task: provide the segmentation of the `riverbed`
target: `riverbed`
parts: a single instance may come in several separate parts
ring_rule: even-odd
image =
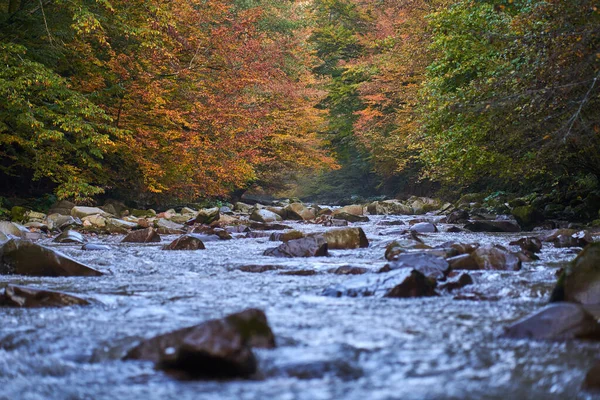
[[[0,399],[186,399],[363,399],[584,399],[593,397],[579,390],[585,374],[599,356],[600,344],[582,341],[552,342],[507,339],[499,337],[506,325],[546,305],[560,266],[576,257],[575,249],[557,249],[546,243],[539,261],[524,264],[520,272],[492,271],[471,271],[474,284],[441,296],[415,299],[322,297],[323,289],[355,277],[331,273],[337,267],[347,265],[366,268],[374,272],[386,264],[383,251],[403,227],[377,225],[383,219],[408,221],[415,216],[370,216],[371,222],[350,224],[364,229],[370,242],[369,248],[350,250],[330,250],[330,257],[287,259],[262,256],[263,250],[279,245],[264,238],[206,242],[206,251],[163,251],[160,247],[178,236],[164,236],[160,244],[121,244],[122,236],[95,236],[89,241],[110,245],[111,251],[82,251],[80,245],[55,245],[47,238],[41,242],[105,273],[103,277],[52,278],[0,276],[0,287],[12,283],[68,292],[95,301],[93,306],[52,309],[1,309],[0,314]],[[152,362],[120,360],[139,340],[222,316],[250,307],[264,309],[279,346],[273,350],[256,350],[260,374],[252,380],[214,381],[179,381],[154,368]],[[424,243],[434,246],[449,241],[505,244],[526,234],[441,233],[421,234]],[[245,265],[277,265],[280,269],[259,273],[242,272],[238,268]],[[305,232],[330,230],[317,224],[285,223]],[[299,270],[317,272],[312,275],[290,275],[282,273]],[[441,232],[448,226],[438,223]]]

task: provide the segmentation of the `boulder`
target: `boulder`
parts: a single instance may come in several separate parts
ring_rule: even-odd
[[[11,209],[11,220],[14,222],[22,223],[26,220],[25,215],[27,213],[28,209],[24,207],[20,206],[13,206]]]
[[[46,214],[38,212],[32,211],[27,211],[24,216],[24,221],[31,222],[44,222],[47,216]]]
[[[481,246],[470,254],[478,265],[481,270],[494,270],[517,271],[521,270],[521,261],[519,257],[501,246],[497,245],[493,246],[490,245],[486,246]]]
[[[161,241],[160,236],[155,229],[151,228],[147,228],[145,229],[133,231],[126,235],[122,242],[129,243],[144,243],[159,242]]]
[[[328,227],[344,227],[349,225],[349,222],[345,220],[329,218],[324,221],[322,225]]]
[[[209,209],[203,209],[199,211],[195,218],[194,222],[201,224],[210,224],[220,219],[220,209],[217,207]]]
[[[410,215],[414,212],[410,206],[404,204],[397,200],[386,200],[384,201],[378,201],[371,203],[367,206],[367,211],[372,215]]]
[[[72,230],[68,230],[63,232],[53,239],[53,243],[59,243],[63,244],[68,243],[75,243],[82,244],[88,242],[81,233]]]
[[[52,207],[48,210],[48,214],[56,214],[68,216],[71,215],[71,211],[76,205],[73,203],[66,200],[62,200],[51,206]]]
[[[316,214],[314,209],[306,207],[306,206],[300,203],[292,203],[283,208],[284,219],[304,221],[302,220],[311,220],[316,218]]]
[[[284,232],[275,232],[270,235],[269,240],[272,241],[278,241],[287,242],[291,240],[300,239],[306,236],[305,235],[304,233],[296,230],[290,230],[292,231]]]
[[[281,224],[268,223],[254,222],[250,222],[249,227],[253,230],[267,231],[276,230],[284,230],[293,229],[290,226]]]
[[[409,228],[412,231],[419,233],[433,233],[438,232],[436,225],[430,222],[420,222],[413,225]]]
[[[337,275],[361,275],[366,273],[369,271],[367,268],[359,267],[346,266],[342,266],[332,270],[330,272]]]
[[[506,220],[470,220],[465,226],[464,228],[470,231],[475,232],[520,232],[521,228],[516,221]]]
[[[591,235],[588,231],[579,231],[571,234],[560,234],[554,238],[553,243],[556,248],[580,247],[584,247],[594,241]]]
[[[600,338],[600,326],[595,317],[590,314],[581,305],[570,303],[558,303],[549,305],[542,309],[520,320],[505,328],[504,337],[520,339],[556,340],[564,340],[586,338]]]
[[[422,273],[425,277],[438,280],[443,279],[449,271],[450,269],[449,263],[443,258],[431,254],[417,253],[405,253],[399,255],[397,259],[387,264],[382,270],[387,271],[401,269],[411,269]]]
[[[180,234],[185,232],[185,229],[184,225],[173,222],[163,218],[159,218],[158,220],[154,221],[154,225],[158,233],[166,235],[175,234]]]
[[[472,278],[468,273],[463,273],[456,277],[450,278],[443,284],[439,286],[439,290],[445,290],[449,292],[465,287],[474,283]]]
[[[169,244],[164,246],[162,249],[165,250],[201,250],[205,249],[204,243],[199,235],[193,234],[187,234],[178,238]]]
[[[364,215],[364,207],[361,205],[356,204],[352,205],[348,205],[340,208],[333,211],[333,215],[336,216],[336,215],[345,213],[350,214],[357,216],[361,216]]]
[[[19,224],[13,222],[5,221],[0,221],[0,233],[8,236],[12,236],[20,238],[25,238],[28,231],[25,227]]]
[[[244,238],[249,239],[255,239],[270,238],[271,236],[271,234],[267,232],[262,232],[258,231],[260,232],[248,232],[244,237]]]
[[[513,208],[511,213],[518,223],[522,227],[527,230],[533,229],[536,223],[543,221],[543,217],[542,213],[537,210],[534,206],[530,205],[525,205]]]
[[[105,251],[112,250],[110,246],[93,243],[85,243],[81,248],[81,250],[86,251]]]
[[[250,220],[263,223],[271,223],[283,220],[282,219],[281,216],[271,211],[264,209],[255,209],[250,216]]]
[[[564,301],[579,303],[587,305],[600,304],[600,243],[594,243],[587,246],[563,272],[559,279],[551,297],[551,302]]]
[[[82,222],[79,218],[75,218],[69,215],[64,215],[53,213],[55,214],[49,214],[46,219],[46,223],[51,231],[56,229],[61,230],[65,230],[72,227],[78,226],[82,226]]]
[[[195,326],[178,330],[145,340],[127,353],[125,359],[147,360],[155,363],[158,368],[183,373],[188,377],[220,379],[227,378],[248,378],[257,371],[257,362],[251,348],[275,348],[275,338],[269,326],[264,312],[256,309],[249,309],[242,312],[230,315],[222,319],[209,320]]]
[[[596,392],[600,391],[600,362],[596,362],[596,364],[587,372],[586,376],[582,385],[583,390]]]
[[[513,241],[508,244],[512,245],[516,245],[520,247],[523,251],[527,251],[533,253],[537,253],[541,252],[542,246],[542,242],[539,238],[535,237],[526,237],[524,238],[520,238],[519,240]]]
[[[350,297],[364,297],[368,296],[383,297],[394,297],[403,298],[435,296],[435,280],[429,279],[419,272],[409,268],[404,268],[386,273],[378,274],[369,274],[350,279],[342,284],[331,287],[325,290],[322,295],[333,297],[349,296]]]
[[[108,213],[97,207],[90,207],[76,206],[71,209],[71,216],[82,219],[82,220],[86,217],[94,215],[108,215]]]
[[[29,287],[13,285],[8,285],[5,289],[4,293],[0,296],[0,306],[11,307],[36,308],[43,307],[59,307],[81,305],[90,305],[89,301],[75,296],[60,292],[33,288]]]
[[[335,213],[333,214],[335,219],[338,220],[343,220],[345,221],[354,223],[359,222],[368,222],[369,218],[365,216],[361,216],[345,212],[338,212],[340,213]]]
[[[386,260],[391,261],[395,260],[401,254],[408,250],[421,249],[419,250],[427,249],[431,249],[431,247],[424,244],[421,240],[416,237],[406,238],[395,240],[386,246],[385,257]]]
[[[447,224],[456,224],[467,223],[469,219],[469,215],[468,211],[460,209],[456,210],[455,210],[449,214],[446,220]]]
[[[250,213],[250,212],[253,207],[251,205],[244,203],[240,202],[236,202],[234,206],[234,211],[237,211],[246,214]]]
[[[266,250],[263,255],[267,256],[284,257],[309,257],[328,256],[328,246],[326,240],[321,236],[312,236],[299,239],[291,240],[282,244],[276,248]]]
[[[100,272],[76,261],[57,251],[25,240],[17,239],[12,239],[4,243],[0,249],[0,274],[12,274],[34,276],[48,276],[52,277],[61,276],[99,276],[104,275]]]
[[[478,270],[480,269],[478,264],[475,260],[470,254],[466,253],[467,254],[462,254],[452,257],[448,258],[447,260],[452,270]]]
[[[328,249],[346,249],[365,248],[369,246],[369,242],[362,228],[343,228],[341,229],[332,229],[322,234],[326,241],[327,241]]]
[[[101,229],[105,228],[107,223],[107,219],[105,216],[99,215],[90,215],[82,218],[83,227],[89,229]]]
[[[131,222],[120,219],[112,218],[107,218],[106,221],[106,230],[108,233],[119,234],[126,234],[130,231],[139,227],[138,222]]]

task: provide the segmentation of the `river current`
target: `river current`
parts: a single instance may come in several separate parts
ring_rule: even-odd
[[[0,287],[13,283],[72,293],[96,301],[93,306],[52,309],[0,309],[0,400],[98,399],[280,399],[284,400],[353,399],[367,400],[406,399],[585,399],[593,396],[580,391],[581,380],[599,356],[600,344],[585,341],[553,342],[499,338],[504,326],[546,305],[560,266],[577,255],[572,249],[557,249],[546,243],[539,261],[524,264],[520,272],[472,271],[473,285],[437,297],[410,299],[322,297],[325,288],[355,277],[330,273],[333,268],[346,265],[368,268],[374,272],[385,265],[384,250],[400,227],[376,225],[379,220],[411,220],[410,216],[371,217],[371,222],[350,225],[363,227],[370,241],[370,248],[351,250],[330,250],[330,257],[286,259],[262,256],[263,250],[279,245],[265,238],[207,242],[205,251],[162,251],[160,247],[177,236],[163,236],[162,243],[144,245],[119,243],[123,236],[96,236],[90,241],[111,245],[111,250],[85,252],[77,245],[53,245],[48,238],[41,242],[106,273],[103,277],[51,278],[0,276]],[[120,360],[127,350],[143,339],[252,307],[264,309],[279,344],[275,350],[255,350],[261,374],[252,380],[214,381],[179,381],[155,369],[150,362]],[[420,235],[426,244],[434,246],[449,241],[504,244],[528,234],[434,233]],[[259,273],[242,272],[238,268],[245,265],[277,265],[283,269]],[[331,229],[316,225],[285,222],[306,233]],[[293,270],[314,270],[317,274],[306,276],[281,274]]]

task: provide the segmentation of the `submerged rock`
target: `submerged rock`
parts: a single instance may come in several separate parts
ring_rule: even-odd
[[[34,276],[48,276],[52,277],[61,276],[99,276],[103,275],[101,272],[78,262],[61,253],[40,245],[24,240],[16,239],[12,239],[4,243],[0,249],[0,274],[12,274]]]
[[[144,229],[133,231],[126,235],[122,242],[127,243],[143,243],[160,242],[161,240],[160,236],[155,229],[151,228]]]
[[[187,234],[178,238],[169,244],[164,246],[162,249],[165,250],[201,250],[205,249],[204,243],[199,235],[193,234]]]
[[[441,290],[445,290],[451,292],[454,290],[460,289],[466,286],[473,284],[474,282],[471,276],[466,273],[462,273],[457,277],[449,278],[448,281],[438,287]]]
[[[427,278],[421,273],[415,270],[408,268],[404,268],[386,273],[360,276],[349,280],[342,284],[331,287],[322,292],[324,296],[335,297],[347,296],[352,297],[364,297],[368,296],[405,298],[418,297],[436,296],[435,288],[436,284],[435,280]]]
[[[505,329],[504,336],[511,338],[520,338],[546,340],[562,340],[582,338],[600,338],[600,326],[595,318],[581,306],[573,303],[557,303],[548,306],[516,322]]]
[[[390,243],[386,246],[385,255],[385,260],[392,261],[398,258],[398,256],[408,250],[419,249],[431,249],[431,247],[425,244],[415,235],[408,238],[400,239],[394,241]]]
[[[8,285],[5,289],[4,293],[0,296],[0,306],[13,307],[33,308],[44,307],[59,307],[79,305],[90,305],[89,301],[75,296],[60,292],[22,286],[12,285]]]
[[[331,270],[330,272],[337,275],[361,275],[367,273],[369,270],[366,268],[361,267],[345,266],[341,266],[336,269]]]
[[[255,309],[249,309],[239,313],[233,314],[221,319],[209,320],[198,325],[174,331],[145,340],[127,353],[125,359],[135,359],[151,361],[155,363],[158,368],[183,373],[192,378],[210,378],[217,379],[228,378],[248,378],[257,371],[257,363],[252,348],[275,348],[275,338],[263,311]]]
[[[340,229],[336,229],[330,230],[322,234],[326,241],[327,241],[328,249],[345,249],[366,248],[369,246],[369,242],[362,228],[344,228]]]
[[[106,245],[91,243],[87,243],[82,246],[81,250],[86,251],[104,251],[111,250],[111,247]]]
[[[587,305],[596,304],[600,304],[600,243],[594,243],[587,246],[565,270],[559,279],[551,297],[551,302],[560,301],[565,301],[579,303]]]
[[[468,253],[464,253],[466,254],[462,254],[452,257],[448,258],[447,260],[452,270],[479,270],[480,268],[478,264],[474,258]]]
[[[267,256],[284,257],[311,257],[328,256],[328,245],[325,239],[321,236],[312,236],[304,238],[292,240],[282,244],[276,248],[266,250],[263,255]]]

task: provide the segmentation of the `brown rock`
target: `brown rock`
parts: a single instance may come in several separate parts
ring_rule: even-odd
[[[346,266],[342,266],[330,271],[334,274],[339,275],[360,275],[364,274],[368,272],[368,268],[358,267]]]
[[[508,244],[515,245],[519,246],[522,250],[527,251],[534,253],[540,252],[542,248],[542,242],[539,238],[535,237],[527,237],[523,238],[518,239],[520,240],[513,241]]]
[[[328,249],[346,249],[365,248],[369,246],[369,242],[362,228],[344,228],[340,229],[336,229],[330,230],[324,233],[323,236],[327,242]]]
[[[516,221],[506,220],[472,220],[465,225],[465,229],[469,230],[473,232],[520,232],[521,230],[520,226]]]
[[[13,307],[33,308],[44,307],[59,307],[79,305],[87,305],[91,304],[87,300],[61,292],[46,290],[14,285],[8,285],[0,299],[0,306]]]
[[[305,234],[301,232],[296,230],[292,230],[284,233],[276,232],[272,233],[269,239],[271,241],[278,241],[287,242],[291,240],[300,239],[306,236],[305,235]]]
[[[517,271],[521,269],[521,261],[518,257],[501,246],[496,245],[494,246],[484,246],[480,247],[471,254],[473,258],[478,265],[479,269],[488,270],[500,270]]]
[[[126,235],[122,242],[129,243],[152,243],[161,241],[160,236],[155,229],[151,228],[144,229],[133,231]]]
[[[451,269],[454,270],[480,270],[479,266],[475,260],[471,255],[467,253],[468,254],[463,254],[453,257],[447,259]]]
[[[202,241],[200,235],[191,234],[187,234],[180,237],[162,248],[164,250],[201,250],[205,249],[204,243]]]
[[[284,257],[309,257],[328,256],[328,246],[326,240],[321,236],[313,236],[300,239],[291,240],[283,244],[276,248],[266,250],[263,255],[267,256]]]

